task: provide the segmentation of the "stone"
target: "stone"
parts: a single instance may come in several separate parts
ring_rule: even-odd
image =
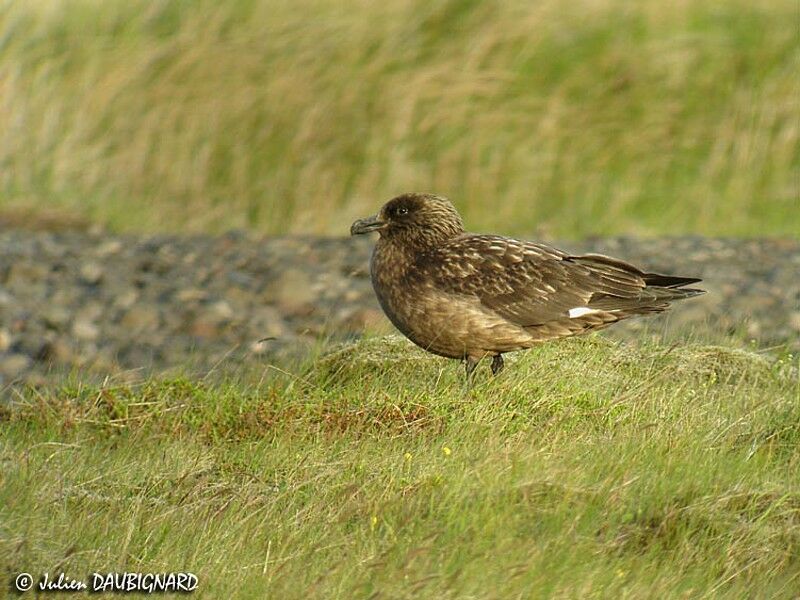
[[[235,314],[233,309],[228,302],[223,299],[212,304],[209,308],[212,315],[222,321],[227,321],[233,318]]]
[[[0,374],[8,378],[16,378],[22,374],[31,367],[33,361],[30,357],[24,354],[12,353],[0,357]]]
[[[276,338],[264,338],[257,340],[253,341],[249,346],[250,352],[257,355],[261,355],[265,354],[270,351],[271,342]]]
[[[210,367],[214,357],[232,351],[226,365],[239,360],[263,361],[263,357],[295,356],[320,333],[335,338],[393,330],[379,308],[369,280],[369,257],[374,239],[271,238],[194,236],[116,237],[105,234],[93,238],[80,231],[60,234],[2,229],[0,233],[0,361],[13,357],[5,369],[18,375],[0,374],[6,385],[20,374],[29,382],[33,372],[42,374],[47,382],[56,382],[64,371],[79,364],[99,366],[96,375],[106,368],[132,373],[136,378],[189,363],[199,369]],[[563,247],[571,251],[611,253],[652,270],[700,276],[707,294],[675,306],[667,316],[636,320],[607,330],[607,335],[642,340],[653,332],[663,335],[684,329],[743,332],[765,344],[789,343],[791,350],[800,349],[800,246],[796,240],[721,241],[688,237],[665,240],[622,238],[575,241]]]
[[[306,271],[298,269],[288,269],[280,274],[268,284],[262,296],[267,303],[275,304],[281,308],[291,310],[295,307],[311,304],[316,300],[317,296],[311,275]]]
[[[57,362],[63,364],[70,364],[74,358],[75,354],[73,349],[67,341],[61,338],[55,338],[47,344],[47,355],[41,359],[50,362]]]
[[[752,338],[759,338],[761,335],[763,330],[760,321],[753,321],[746,322],[746,326],[745,328],[748,336]]]
[[[73,322],[71,330],[73,336],[78,339],[84,341],[94,341],[98,339],[100,335],[100,328],[93,322],[87,319],[79,318]]]
[[[49,336],[45,335],[41,335],[37,332],[26,332],[22,335],[15,336],[14,342],[9,349],[11,353],[22,354],[27,356],[35,360],[39,360],[48,354],[49,340]]]
[[[238,286],[234,286],[232,287],[228,287],[225,291],[225,299],[232,303],[234,307],[240,308],[241,307],[247,307],[251,305],[254,299],[254,290],[251,288],[246,288]]]
[[[60,331],[65,330],[71,318],[71,311],[62,305],[55,304],[47,307],[42,313],[42,318],[45,324],[48,328]]]
[[[365,331],[380,332],[385,333],[391,331],[391,326],[383,312],[377,309],[364,307],[346,311],[339,316],[340,320],[338,324],[345,331],[357,333]]]
[[[83,303],[80,307],[76,315],[76,319],[85,320],[95,322],[101,319],[105,311],[105,305],[102,303],[95,300],[91,300]]]
[[[84,291],[78,286],[64,283],[64,285],[52,290],[47,300],[48,306],[53,307],[57,306],[71,309],[81,304],[83,299]]]
[[[208,339],[218,337],[221,332],[221,325],[220,321],[201,316],[195,319],[190,323],[189,330],[190,335],[200,338],[206,338]]]
[[[5,327],[0,327],[0,352],[6,352],[10,348],[13,341],[13,338],[10,332]]]
[[[117,239],[113,239],[103,242],[96,247],[95,254],[99,257],[103,258],[117,254],[122,250],[123,246],[122,242]]]
[[[97,285],[104,278],[104,271],[101,265],[95,262],[85,262],[80,269],[80,278],[83,283],[90,285]]]
[[[268,305],[263,305],[254,308],[250,311],[248,323],[249,330],[259,337],[259,339],[268,337],[279,338],[287,335],[289,330],[281,314],[275,307]]]
[[[129,309],[139,300],[139,293],[135,290],[130,289],[123,292],[114,298],[113,305],[114,307],[125,310]]]
[[[132,334],[138,334],[144,332],[152,331],[158,328],[160,324],[160,315],[157,307],[146,305],[135,305],[128,310],[123,316],[120,323],[124,327],[129,329]]]
[[[213,338],[218,337],[235,316],[235,312],[229,303],[223,299],[202,307],[190,322],[188,329],[191,336],[203,338]]]
[[[363,294],[361,290],[357,289],[349,289],[344,292],[343,300],[347,303],[354,303],[359,302],[364,294]]]
[[[12,264],[6,277],[6,284],[16,287],[38,281],[46,279],[50,271],[49,265],[37,263],[16,262]]]
[[[181,290],[176,293],[175,297],[179,302],[184,303],[196,302],[204,300],[208,297],[208,292],[204,290],[196,288],[187,288]]]

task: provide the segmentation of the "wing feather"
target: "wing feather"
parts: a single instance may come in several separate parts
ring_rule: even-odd
[[[488,235],[464,235],[450,241],[424,257],[424,269],[437,287],[449,293],[476,297],[486,309],[522,327],[535,327],[569,318],[569,309],[590,306],[593,299],[599,302],[598,307],[607,310],[630,307],[644,299],[643,291],[646,286],[643,272],[625,262],[600,255],[571,256],[547,245]]]

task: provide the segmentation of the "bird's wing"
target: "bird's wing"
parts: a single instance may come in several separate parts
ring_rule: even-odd
[[[546,245],[487,235],[465,235],[453,239],[426,257],[421,266],[437,288],[449,293],[476,297],[485,308],[522,327],[531,327],[580,315],[575,309],[587,310],[595,305],[597,310],[614,310],[608,305],[610,298],[620,308],[640,303],[646,286],[643,272],[626,263],[600,255],[571,256]]]

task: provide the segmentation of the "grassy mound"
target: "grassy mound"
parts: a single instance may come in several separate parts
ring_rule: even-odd
[[[430,597],[792,597],[800,577],[800,387],[791,356],[773,363],[753,354],[714,347],[626,347],[597,338],[569,340],[518,354],[496,380],[482,370],[472,391],[465,393],[457,364],[422,354],[398,338],[377,338],[337,349],[295,372],[266,368],[263,380],[211,384],[181,379],[152,381],[135,388],[66,387],[52,392],[29,392],[1,416],[0,431],[0,573],[64,571],[76,577],[92,571],[190,571],[199,575],[201,592],[209,597]]]

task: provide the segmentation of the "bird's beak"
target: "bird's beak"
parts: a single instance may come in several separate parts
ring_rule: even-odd
[[[376,215],[355,221],[351,226],[350,231],[351,235],[359,235],[383,229],[387,224],[387,223],[379,219],[377,214]]]

